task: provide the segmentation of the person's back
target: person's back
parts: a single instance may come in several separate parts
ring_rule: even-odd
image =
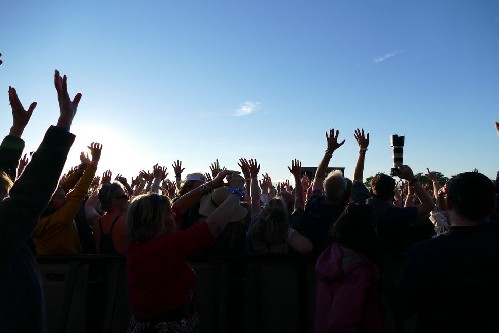
[[[449,232],[417,244],[411,248],[406,267],[396,300],[396,307],[401,317],[407,317],[414,313],[418,313],[418,332],[499,332],[499,302],[499,224],[481,222],[495,209],[494,189],[491,181],[481,174],[475,173],[465,173],[457,176],[450,181],[448,203],[451,228]]]
[[[0,320],[2,332],[46,332],[46,305],[40,273],[32,251],[24,244],[35,227],[41,213],[48,203],[55,189],[69,150],[74,140],[74,136],[69,131],[81,94],[77,95],[73,102],[69,98],[66,88],[66,77],[62,78],[56,70],[55,77],[55,84],[58,94],[60,106],[60,115],[57,126],[52,126],[48,129],[42,142],[22,174],[15,182],[7,197],[0,202]],[[14,117],[14,124],[10,134],[21,148],[25,145],[21,138],[22,131],[28,122],[34,108],[35,102],[26,112],[21,104],[14,89],[9,88],[9,97]],[[15,134],[12,133],[20,120],[21,131]]]
[[[103,216],[95,220],[93,226],[96,245],[96,252],[99,254],[124,254],[126,251],[128,243],[126,228],[126,218],[125,214],[111,213]]]

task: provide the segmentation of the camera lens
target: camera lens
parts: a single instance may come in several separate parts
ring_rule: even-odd
[[[397,172],[396,170],[398,167],[403,165],[403,150],[405,138],[404,136],[399,136],[395,134],[390,136],[390,138],[392,149],[393,167],[391,171],[391,174],[396,174]]]

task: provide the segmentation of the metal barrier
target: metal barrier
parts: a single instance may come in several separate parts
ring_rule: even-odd
[[[290,332],[313,332],[315,287],[314,259],[308,256],[290,255],[263,255],[259,256],[204,256],[194,257],[189,261],[196,271],[197,281],[195,288],[195,295],[200,307],[201,333],[210,332],[217,333]],[[107,256],[89,255],[87,256],[67,257],[39,256],[38,261],[44,281],[48,312],[48,332],[125,332],[132,312],[127,296],[126,267],[123,256]]]

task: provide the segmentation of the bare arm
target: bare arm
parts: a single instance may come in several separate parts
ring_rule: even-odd
[[[248,162],[251,180],[251,218],[252,218],[260,214],[261,210],[260,197],[260,189],[258,181],[258,174],[260,170],[260,166],[255,159],[250,159]]]
[[[292,164],[291,167],[288,167],[289,171],[293,174],[295,182],[295,209],[304,209],[304,203],[303,188],[301,180],[301,163],[299,160],[295,159],[296,160],[292,160]]]
[[[190,191],[179,198],[173,203],[173,209],[183,214],[190,207],[194,204],[200,201],[201,197],[208,193],[214,189],[220,187],[224,185],[224,180],[227,175],[237,171],[225,170],[221,170],[213,180],[202,185]]]
[[[418,210],[418,216],[423,216],[430,213],[434,207],[434,204],[432,199],[428,192],[423,188],[419,182],[415,177],[411,168],[407,165],[399,166],[400,174],[400,178],[405,179],[409,181],[409,185],[413,187],[415,193],[419,200],[420,200],[421,204],[417,205],[416,206]]]
[[[359,154],[356,166],[354,172],[353,180],[356,181],[363,182],[363,174],[365,161],[365,157],[367,149],[369,145],[369,132],[365,136],[364,129],[355,129],[354,136],[359,146]]]
[[[302,235],[297,231],[293,229],[292,228],[290,233],[289,233],[287,241],[289,246],[290,246],[298,252],[302,254],[306,254],[312,251],[313,249],[313,245],[311,241],[309,239]]]
[[[313,182],[313,190],[322,190],[323,183],[326,176],[326,171],[333,154],[335,150],[342,146],[344,144],[345,140],[338,142],[339,130],[330,129],[329,134],[326,131],[327,147],[324,156],[317,168]]]

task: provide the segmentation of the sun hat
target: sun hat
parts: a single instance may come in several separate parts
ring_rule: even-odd
[[[186,178],[186,181],[199,181],[206,182],[206,176],[201,173],[190,173],[192,174],[188,174]]]
[[[208,216],[219,206],[224,202],[231,193],[228,187],[221,187],[216,189],[210,193],[201,198],[200,204],[199,213],[204,216]],[[238,204],[233,214],[229,217],[228,222],[235,222],[241,220],[248,212],[246,208]]]

